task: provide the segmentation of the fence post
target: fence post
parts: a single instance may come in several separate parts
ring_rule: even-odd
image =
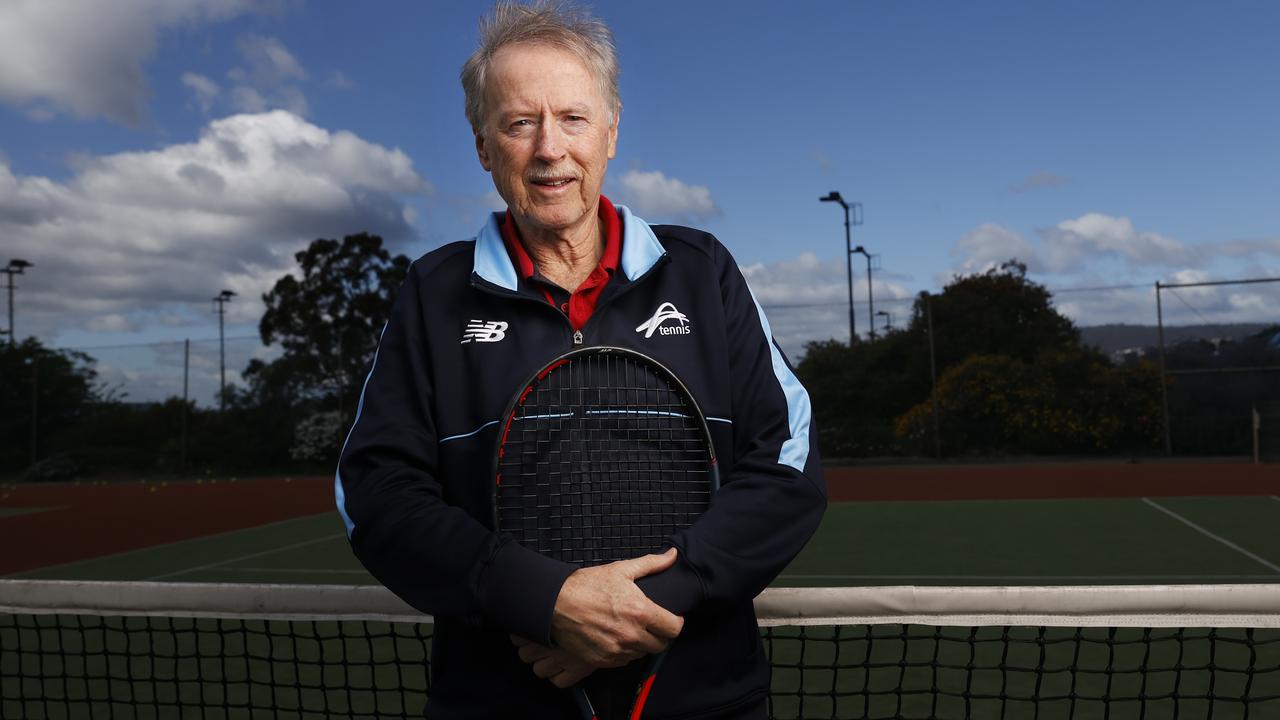
[[[184,342],[183,400],[182,405],[180,451],[180,473],[185,475],[187,467],[188,435],[189,372],[190,350],[190,341],[188,337]]]
[[[30,464],[34,466],[38,459],[38,401],[39,397],[38,388],[38,354],[32,355],[32,383],[31,416],[30,459]]]
[[[1164,433],[1164,440],[1166,456],[1172,457],[1172,449],[1169,404],[1166,384],[1167,380],[1161,292],[1162,284],[1157,280],[1155,286],[1157,298],[1158,338],[1158,350],[1160,374],[1160,385],[1162,401]]]
[[[1260,464],[1260,442],[1261,416],[1256,406],[1252,406],[1252,413],[1253,460],[1255,465]]]
[[[935,457],[940,459],[942,455],[942,450],[940,434],[940,425],[936,371],[934,335],[931,306],[931,295],[925,290],[924,296],[929,344],[933,430]]]

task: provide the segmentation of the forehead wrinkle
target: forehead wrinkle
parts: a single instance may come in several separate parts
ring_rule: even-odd
[[[552,46],[540,46],[572,59],[572,62],[558,64],[552,71],[535,73],[524,63],[512,63],[504,48],[495,55],[491,69],[490,90],[487,99],[491,109],[503,114],[540,111],[550,106],[555,114],[606,106],[599,83],[585,63],[572,52]],[[513,45],[510,49],[515,50],[520,45]]]

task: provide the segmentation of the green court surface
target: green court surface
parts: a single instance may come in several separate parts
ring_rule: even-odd
[[[1013,585],[1280,582],[1280,499],[1269,497],[832,503],[817,535],[774,584],[782,586],[903,585]],[[351,554],[335,512],[9,576],[58,579],[329,584],[374,583]]]
[[[764,640],[773,668],[771,717],[1052,718],[1280,717],[1280,630],[1204,630],[1121,628],[947,628],[849,625],[773,628]],[[1016,585],[1280,583],[1280,498],[1265,497],[832,503],[816,537],[774,583],[781,586],[902,585]],[[55,639],[44,659],[20,665],[18,654],[0,657],[0,715],[17,717],[65,697],[74,708],[116,708],[132,718],[130,703],[159,710],[135,717],[179,717],[207,706],[230,708],[225,717],[247,717],[277,709],[304,716],[378,717],[418,713],[426,699],[425,625],[322,621],[315,623],[185,619],[161,620],[153,633],[146,618],[115,619],[119,630],[82,632],[81,619],[67,618],[75,630],[57,629],[50,618],[0,632],[0,640],[38,648],[41,638]],[[375,582],[353,557],[335,512],[24,573],[27,578],[252,583],[360,584]],[[19,676],[64,662],[109,669],[84,680],[35,683]]]

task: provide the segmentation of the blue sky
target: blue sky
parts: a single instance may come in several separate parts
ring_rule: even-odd
[[[838,208],[816,199],[834,188],[865,207],[854,241],[881,256],[873,287],[879,305],[904,321],[911,295],[1017,255],[1050,288],[1136,286],[1059,296],[1059,307],[1082,324],[1154,321],[1153,282],[1280,276],[1280,98],[1279,6],[1274,3],[702,2],[595,3],[617,36],[624,107],[619,148],[605,192],[651,220],[693,224],[716,233],[734,252],[790,352],[812,338],[847,337],[842,225]],[[315,237],[372,229],[410,257],[472,234],[496,203],[489,178],[476,161],[456,73],[476,43],[476,22],[486,3],[348,3],[296,0],[127,0],[86,5],[63,0],[18,0],[0,6],[0,246],[37,264],[20,282],[18,331],[63,347],[217,336],[208,300],[224,287],[236,290],[228,334],[255,335],[261,293],[292,266],[291,254]],[[1275,321],[1279,285],[1184,291],[1172,310],[1174,322]],[[865,299],[865,267],[857,256],[855,294]]]

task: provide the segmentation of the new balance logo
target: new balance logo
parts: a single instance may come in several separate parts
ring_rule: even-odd
[[[657,309],[651,318],[637,327],[636,332],[643,332],[645,338],[651,338],[655,331],[662,335],[682,335],[691,333],[687,316],[677,310],[673,303],[664,302]],[[679,325],[669,326],[663,324],[669,320],[678,321]]]
[[[488,343],[502,341],[505,337],[505,331],[508,327],[508,323],[503,321],[491,321],[473,320],[468,323],[460,344],[465,344],[473,342],[484,342]]]

